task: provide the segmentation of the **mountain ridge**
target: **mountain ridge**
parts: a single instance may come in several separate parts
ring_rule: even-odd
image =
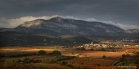
[[[127,33],[131,33],[129,34],[134,33],[139,33],[139,29],[129,29],[124,31]]]
[[[33,20],[31,21],[27,21],[22,24],[21,24],[15,28],[0,28],[0,35],[1,39],[0,42],[0,46],[32,46],[37,45],[42,46],[51,45],[70,46],[83,44],[93,42],[97,42],[106,40],[115,41],[122,41],[123,39],[130,40],[135,40],[135,42],[138,42],[139,40],[138,33],[128,33],[124,32],[127,30],[124,30],[118,27],[112,25],[99,22],[89,22],[81,20],[68,19],[64,18],[55,17],[48,20],[40,19]]]
[[[45,29],[53,31],[54,32],[58,32],[56,33],[61,34],[64,35],[62,34],[68,35],[66,34],[81,35],[110,35],[108,36],[113,35],[117,35],[124,32],[124,30],[116,26],[112,25],[99,22],[90,22],[81,20],[69,19],[58,17],[54,17],[56,18],[52,18],[48,20],[40,19],[35,20],[31,21],[25,22],[14,29],[17,29],[25,32],[28,33],[34,30],[39,29]]]

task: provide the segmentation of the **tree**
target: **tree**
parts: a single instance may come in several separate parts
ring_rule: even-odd
[[[61,55],[61,52],[56,50],[55,50],[51,53],[54,55]]]
[[[43,50],[39,50],[38,53],[38,55],[46,55],[46,52]]]
[[[124,54],[122,54],[122,57],[126,57],[126,55]]]
[[[104,56],[103,54],[102,58],[106,58],[105,54]]]

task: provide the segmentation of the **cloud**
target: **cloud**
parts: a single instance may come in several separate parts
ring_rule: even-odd
[[[133,23],[131,24],[137,25],[139,21],[139,13],[138,15],[139,9],[138,10],[139,4],[139,0],[106,0],[87,0],[89,1],[81,0],[32,0],[0,0],[0,18],[18,18],[24,16],[38,16],[53,15],[57,15],[55,14],[62,15],[67,15],[79,17],[92,17],[92,16],[96,18],[101,20],[103,19],[108,21],[109,20],[120,22],[127,24],[128,22],[128,24]]]
[[[81,0],[32,0],[0,0],[0,18],[1,22],[0,26],[9,27],[15,27],[15,26],[20,24],[26,20],[27,22],[31,18],[36,19],[38,16],[43,17],[50,15],[62,15],[67,16],[71,18],[75,18],[71,16],[73,16],[79,17],[82,18],[87,19],[87,21],[92,21],[90,20],[96,21],[100,21],[112,24],[117,26],[117,23],[111,23],[114,22],[119,22],[126,25],[128,24],[129,26],[132,22],[133,25],[138,25],[139,19],[139,13],[138,15],[139,9],[138,10],[139,4],[139,0],[103,0],[87,0],[89,1]],[[95,19],[90,19],[91,17],[95,17]],[[13,22],[13,23],[10,23],[10,25],[8,24],[9,22]],[[14,23],[14,22],[14,21],[18,22],[19,23]],[[28,18],[24,20],[23,18]],[[78,18],[77,18],[75,19],[80,19]],[[122,25],[121,25],[119,26],[124,26]],[[2,19],[5,18],[4,20]],[[70,16],[68,16],[69,14]],[[6,21],[10,21],[8,22]],[[97,19],[99,20],[96,20]]]
[[[88,18],[84,20],[89,21],[100,21],[94,18]]]
[[[12,19],[1,18],[0,21],[0,26],[3,27],[12,28],[16,27],[26,21],[31,21],[37,19],[46,19],[47,20],[54,17],[58,16],[59,15],[55,15],[51,16],[42,16],[38,17],[28,16],[18,18]]]
[[[28,16],[17,18],[10,19],[2,18],[0,20],[0,27],[12,28],[16,27],[26,21],[31,21],[37,19],[43,19],[47,20],[52,18],[55,17],[60,16],[58,17],[73,19],[79,20],[83,20],[93,22],[91,21],[100,22],[113,25],[121,28],[126,30],[127,29],[139,29],[139,26],[131,25],[124,24],[120,23],[116,23],[112,21],[104,21],[98,20],[94,18],[88,18],[84,19],[72,16],[65,16],[57,15],[53,15],[51,16],[40,16],[38,17]]]
[[[139,26],[133,25],[128,24],[116,23],[112,21],[99,21],[107,24],[110,24],[121,28],[125,30],[130,29],[139,29]]]
[[[139,26],[133,25],[128,24],[116,23],[112,21],[104,21],[98,20],[94,18],[88,18],[84,20],[89,21],[95,21],[104,23],[113,25],[121,28],[125,30],[130,29],[139,29]]]
[[[111,21],[100,21],[104,23],[113,25],[121,28],[125,30],[130,29],[139,29],[139,26],[127,24],[117,23],[115,23]]]
[[[1,18],[0,21],[0,27],[12,28],[16,27],[24,22],[29,21],[31,21],[37,19],[43,19],[47,20],[52,18],[55,17],[60,16],[58,17],[66,18],[79,20],[79,18],[71,16],[63,16],[57,15],[53,15],[51,16],[42,16],[38,17],[28,16],[18,18],[12,19]]]

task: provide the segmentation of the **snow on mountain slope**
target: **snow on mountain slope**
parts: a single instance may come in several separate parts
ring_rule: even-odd
[[[89,22],[81,20],[67,19],[59,17],[54,17],[56,18],[53,18],[49,20],[39,19],[31,21],[25,22],[17,27],[16,28],[16,29],[28,32],[28,33],[36,29],[43,29],[41,30],[45,29],[50,30],[54,32],[56,32],[60,34],[67,34],[82,35],[116,35],[122,33],[124,33],[124,30],[118,27],[112,25],[99,22]]]

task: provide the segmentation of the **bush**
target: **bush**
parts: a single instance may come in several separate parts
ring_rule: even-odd
[[[58,61],[71,59],[76,58],[73,56],[57,56],[56,58]]]
[[[49,63],[53,63],[57,62],[57,59],[51,58],[52,59],[48,59],[47,62]]]
[[[121,62],[125,60],[126,59],[123,57],[118,60]]]
[[[61,55],[61,52],[56,50],[55,50],[51,53],[54,55]]]
[[[17,63],[17,61],[12,59],[6,59],[4,65],[4,67],[11,67],[16,65]]]
[[[130,54],[122,54],[122,57],[130,57]]]
[[[21,61],[24,63],[28,63],[33,62],[33,59],[32,59],[25,57],[27,58],[23,58]]]
[[[68,64],[67,62],[63,61],[59,64],[64,66]]]
[[[139,52],[137,51],[132,51],[133,54],[138,54]]]
[[[106,58],[105,54],[104,56],[103,54],[102,58]]]
[[[43,61],[39,60],[33,60],[33,63],[41,63]]]
[[[122,54],[122,57],[126,57],[126,55],[124,54]]]
[[[139,59],[136,59],[132,62],[135,64],[139,64]]]
[[[46,55],[46,52],[43,50],[39,50],[38,53],[38,55]]]
[[[126,54],[126,57],[130,57],[130,54]]]
[[[29,56],[37,54],[35,53],[29,52],[31,53],[27,52],[10,52],[8,53],[1,53],[0,57],[1,56],[4,57],[18,57]]]
[[[68,64],[67,66],[73,68],[74,66],[72,64]]]
[[[72,56],[53,56],[52,58],[41,60],[47,63],[54,63],[59,61],[71,59],[76,58]]]

